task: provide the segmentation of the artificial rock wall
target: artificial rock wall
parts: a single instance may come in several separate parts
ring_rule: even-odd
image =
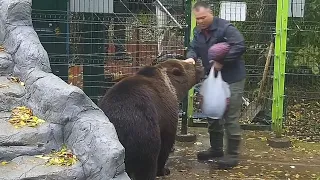
[[[9,87],[0,89],[0,124],[0,160],[12,161],[6,166],[0,166],[0,179],[74,179],[107,180],[111,179],[124,180],[129,178],[124,170],[124,148],[120,143],[113,125],[104,114],[81,89],[66,83],[58,77],[52,74],[48,56],[32,26],[31,13],[32,0],[0,0],[0,43],[5,48],[5,52],[0,52],[0,84],[5,83]],[[44,162],[31,156],[41,153],[47,153],[54,149],[60,149],[63,143],[78,157],[80,162],[70,168],[52,167],[47,169],[40,165]],[[7,124],[8,114],[4,111],[10,111],[14,106],[25,105],[33,110],[34,114],[47,122],[36,128],[15,129]],[[12,73],[24,82],[26,86],[20,86],[9,81],[4,77]],[[24,167],[17,172],[16,167]],[[36,162],[30,165],[29,161]]]

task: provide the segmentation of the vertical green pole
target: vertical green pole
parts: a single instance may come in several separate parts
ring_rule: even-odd
[[[193,87],[189,90],[188,95],[188,105],[187,112],[188,122],[189,126],[193,126],[193,122],[194,102],[194,87]],[[193,6],[196,2],[196,0],[189,0],[191,1],[190,10],[190,22],[191,20],[189,31],[190,29],[190,41],[194,40],[193,39],[193,30],[196,26],[196,20],[193,13],[192,12],[192,8]]]
[[[189,45],[190,39],[190,34],[189,36],[190,30],[189,30],[191,22],[191,17],[190,8],[191,4],[191,0],[186,0],[185,6],[186,16],[186,23],[187,25],[185,29],[184,44],[184,45],[186,49]],[[182,109],[183,111],[181,125],[181,133],[182,135],[186,135],[187,134],[188,122],[188,102],[189,94],[183,99],[182,104]],[[186,56],[186,51],[185,54]]]
[[[287,34],[287,28],[289,1],[287,0],[277,0],[277,12],[276,27],[275,50],[274,70],[273,91],[272,119],[272,128],[275,133],[277,137],[280,137],[282,133],[282,129],[284,113],[284,96],[285,74],[286,56]]]

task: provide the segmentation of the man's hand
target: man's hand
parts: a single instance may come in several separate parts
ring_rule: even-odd
[[[195,64],[195,60],[193,58],[189,58],[185,60],[184,61],[188,63]]]
[[[213,68],[214,66],[215,70],[220,71],[223,67],[223,65],[215,61],[213,61]]]

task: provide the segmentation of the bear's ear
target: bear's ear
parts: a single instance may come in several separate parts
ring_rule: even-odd
[[[137,72],[138,75],[141,75],[149,77],[155,76],[157,71],[157,68],[153,66],[148,66],[144,67]]]
[[[172,74],[176,76],[181,76],[182,75],[182,71],[178,68],[176,68],[176,67],[172,69]]]

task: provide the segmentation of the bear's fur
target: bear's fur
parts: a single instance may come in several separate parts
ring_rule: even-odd
[[[167,160],[171,149],[175,141],[178,118],[178,104],[187,94],[188,90],[198,82],[203,75],[203,68],[178,60],[171,59],[154,66],[148,66],[141,69],[133,76],[124,78],[110,89],[108,91],[98,104],[115,127],[120,141],[125,149],[125,161],[126,171],[132,179],[139,180],[153,180],[158,176],[168,175],[170,172],[165,166]]]

